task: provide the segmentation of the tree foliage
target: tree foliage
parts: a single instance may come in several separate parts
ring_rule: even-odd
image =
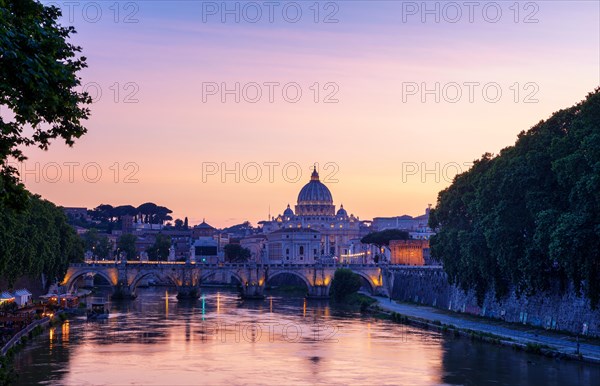
[[[90,251],[94,254],[94,258],[98,259],[103,260],[110,258],[112,250],[112,245],[110,241],[106,235],[100,235],[96,228],[91,228],[82,237],[85,250]]]
[[[119,237],[117,244],[117,249],[120,253],[124,253],[127,260],[133,260],[137,258],[136,242],[137,238],[135,235],[129,234],[124,234]]]
[[[357,292],[361,288],[362,284],[360,276],[356,274],[349,269],[345,268],[342,268],[335,271],[333,280],[331,286],[330,293],[336,302],[341,302],[348,296]]]
[[[570,108],[557,112],[528,131],[520,133],[515,145],[504,149],[496,157],[485,153],[469,171],[456,176],[451,186],[439,193],[437,206],[430,214],[430,226],[439,231],[431,240],[432,256],[442,261],[451,281],[460,284],[463,289],[474,288],[481,302],[487,290],[494,289],[498,297],[506,295],[511,287],[525,294],[547,289],[558,282],[564,290],[569,282],[589,298],[593,306],[597,305],[600,294],[600,89],[596,89],[582,102]]]
[[[98,226],[107,230],[111,230],[116,223],[118,227],[123,216],[133,216],[135,221],[152,224],[162,224],[173,219],[170,215],[173,211],[168,208],[149,202],[136,207],[129,205],[123,205],[115,207],[108,204],[102,204],[93,209],[88,211],[91,218],[97,222],[96,226]]]
[[[174,222],[173,228],[176,230],[184,230],[185,228],[184,221],[178,218]]]
[[[404,230],[394,229],[389,229],[382,231],[369,233],[361,239],[361,243],[377,245],[379,247],[385,246],[389,246],[389,242],[393,240],[406,240],[410,237],[408,232]]]
[[[245,248],[238,244],[227,244],[224,248],[225,257],[226,261],[233,263],[238,263],[247,262],[251,256],[251,253],[249,249]]]
[[[8,164],[9,158],[24,161],[23,147],[34,146],[46,150],[52,139],[61,138],[70,146],[87,131],[80,122],[88,118],[89,110],[84,106],[92,102],[89,95],[74,90],[81,83],[77,73],[86,66],[85,57],[79,56],[81,48],[66,42],[75,31],[73,27],[62,27],[57,21],[61,14],[60,8],[45,5],[33,0],[0,0],[0,104],[2,111],[0,118],[0,201],[16,209],[24,209],[27,195],[18,180],[17,170]]]
[[[159,261],[164,261],[168,260],[171,244],[171,237],[163,234],[157,234],[155,240],[154,244],[152,246],[148,247],[146,251],[150,260]]]
[[[72,227],[68,224],[62,209],[49,202],[27,192],[27,199],[25,207],[19,210],[0,204],[0,276],[7,279],[11,283],[21,276],[39,277],[42,273],[52,280],[62,281],[70,262],[78,262],[83,260],[83,243]]]

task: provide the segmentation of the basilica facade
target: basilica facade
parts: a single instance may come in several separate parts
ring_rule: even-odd
[[[325,261],[346,256],[351,256],[353,252],[353,246],[358,244],[363,236],[369,233],[369,224],[348,213],[342,204],[336,212],[332,195],[327,186],[320,181],[316,167],[312,173],[310,181],[299,192],[297,203],[293,210],[289,204],[283,213],[266,221],[261,222],[266,240],[265,250],[262,259],[270,262],[295,263],[313,262],[317,260]]]

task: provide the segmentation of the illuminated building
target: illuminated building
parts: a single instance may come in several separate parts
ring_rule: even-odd
[[[313,261],[319,259],[325,261],[339,257],[350,253],[352,241],[360,238],[370,232],[368,225],[353,214],[349,214],[342,204],[336,212],[331,191],[319,180],[319,175],[315,168],[312,173],[310,181],[299,192],[295,211],[288,205],[283,214],[273,217],[268,221],[261,222],[264,233],[267,237],[267,253],[266,260],[271,261],[278,261],[280,257],[284,262],[288,256],[285,252],[289,248],[289,259],[299,263]],[[296,229],[296,231],[284,231],[284,230]],[[282,239],[289,235],[290,239]]]
[[[427,264],[429,259],[429,240],[416,240],[410,239],[408,240],[391,240],[389,246],[391,254],[390,261],[391,264],[413,265],[421,266]]]

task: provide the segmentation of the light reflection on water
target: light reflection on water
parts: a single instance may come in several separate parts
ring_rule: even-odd
[[[18,384],[152,384],[165,385],[210,384],[387,384],[426,385],[434,384],[555,385],[590,384],[600,376],[600,367],[552,360],[486,344],[472,342],[464,338],[459,339],[416,328],[370,318],[364,318],[357,314],[330,308],[327,302],[312,301],[297,297],[272,296],[263,301],[241,301],[234,292],[208,290],[196,301],[177,301],[175,293],[156,288],[142,291],[134,302],[111,303],[111,318],[103,321],[87,322],[84,317],[76,318],[36,339],[16,356],[15,366],[19,374]]]

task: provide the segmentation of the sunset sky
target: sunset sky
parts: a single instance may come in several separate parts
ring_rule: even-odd
[[[472,12],[460,2],[453,8],[443,1],[426,5],[439,15],[422,13],[421,2],[363,1],[311,2],[279,2],[269,22],[269,9],[264,2],[226,2],[233,14],[223,14],[223,2],[179,1],[118,2],[118,14],[114,1],[78,2],[69,10],[63,2],[64,24],[73,24],[78,32],[72,41],[81,46],[90,66],[81,74],[88,91],[96,98],[86,134],[72,149],[57,141],[45,152],[28,148],[24,182],[29,189],[62,206],[135,205],[150,201],[173,209],[173,218],[188,216],[192,225],[205,219],[218,228],[249,220],[254,223],[282,212],[288,203],[294,206],[299,190],[309,180],[312,164],[318,163],[322,178],[333,173],[327,182],[335,202],[362,219],[405,214],[420,215],[457,171],[486,152],[495,153],[514,142],[518,134],[560,109],[573,105],[600,84],[600,9],[597,1],[557,1],[480,3]],[[214,166],[232,168],[239,164],[239,183],[233,174],[202,175]],[[233,94],[222,95],[210,86],[234,88],[240,82],[240,103]],[[437,81],[440,100],[436,103],[434,93],[423,95],[422,86],[434,90]],[[283,95],[283,85],[295,85],[303,94],[297,103],[293,86]],[[257,103],[250,102],[259,84],[263,95]],[[270,103],[267,82],[278,82]],[[265,163],[276,163],[272,182]],[[68,163],[75,162],[73,180],[69,181]],[[335,103],[322,103],[332,91]],[[467,84],[475,84],[471,103]],[[297,178],[293,165],[301,165],[301,175]],[[261,165],[262,177],[256,178],[256,164]],[[103,176],[95,179],[95,168],[99,166]],[[56,177],[56,165],[60,165],[62,176]],[[89,175],[81,176],[85,164]],[[503,94],[495,101],[497,88]],[[288,175],[281,174],[286,163]],[[234,19],[237,5],[239,22]]]

